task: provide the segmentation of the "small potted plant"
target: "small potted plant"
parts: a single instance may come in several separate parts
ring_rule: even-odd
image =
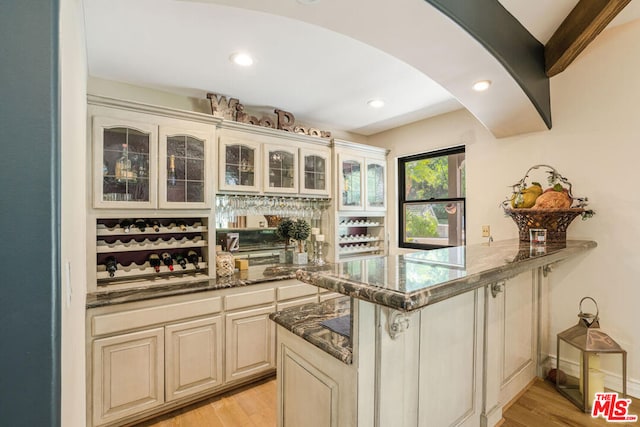
[[[289,230],[289,237],[297,241],[298,243],[298,252],[294,254],[293,261],[294,264],[307,264],[308,260],[308,255],[305,249],[304,241],[309,238],[311,232],[311,228],[309,224],[306,220],[302,219],[298,219],[293,221],[291,226]]]
[[[289,250],[289,245],[291,242],[290,231],[294,222],[288,218],[282,218],[277,227],[276,232],[277,236],[284,240],[284,251],[280,255],[280,263],[293,263],[293,252]]]

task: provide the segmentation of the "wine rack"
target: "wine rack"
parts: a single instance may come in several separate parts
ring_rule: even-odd
[[[349,215],[339,214],[337,220],[337,254],[338,260],[343,260],[358,256],[377,255],[384,254],[386,244],[385,219],[384,214],[378,214],[368,213],[364,215],[348,214]]]
[[[114,286],[145,283],[150,284],[160,283],[167,284],[209,279],[209,264],[207,260],[207,254],[209,230],[207,218],[195,217],[195,218],[102,218],[96,219],[96,279],[98,287]],[[158,257],[159,266],[152,266],[150,258],[155,253]],[[165,264],[162,259],[163,252],[171,255],[172,261]],[[177,263],[180,257],[184,258],[183,265]]]

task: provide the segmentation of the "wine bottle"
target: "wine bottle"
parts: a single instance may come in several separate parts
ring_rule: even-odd
[[[185,220],[177,220],[176,224],[180,229],[182,231],[186,231],[187,227]]]
[[[106,259],[105,263],[108,274],[109,272],[109,277],[113,278],[117,269],[117,262],[115,257],[114,256],[110,256]]]
[[[151,221],[152,228],[153,228],[155,232],[159,232],[160,230],[160,226],[161,226],[160,222],[156,219],[155,219]]]
[[[175,186],[176,184],[176,177],[175,160],[175,156],[171,154],[169,159],[170,161],[168,173],[168,182],[170,186]]]
[[[116,160],[115,171],[116,180],[119,182],[125,182],[132,177],[131,172],[132,172],[131,165],[131,160],[129,159],[128,148],[128,144],[122,144],[122,156]]]
[[[160,272],[161,261],[159,256],[157,254],[153,253],[154,254],[150,254],[148,259],[151,267],[154,267],[156,273]]]
[[[163,252],[161,256],[162,260],[163,263],[168,267],[170,271],[174,271],[173,263],[173,259],[171,255],[167,252]]]
[[[135,227],[137,227],[140,231],[141,232],[145,232],[147,224],[146,225],[146,220],[142,219],[136,219],[134,223]]]
[[[193,250],[189,250],[187,254],[187,257],[188,261],[192,263],[196,269],[199,269],[198,263],[199,259],[197,252]]]
[[[180,265],[183,268],[181,269],[186,269],[187,267],[187,259],[181,254],[177,254],[175,257],[176,263]]]
[[[119,226],[122,228],[125,233],[129,233],[132,225],[132,222],[128,219],[124,219],[120,221]]]

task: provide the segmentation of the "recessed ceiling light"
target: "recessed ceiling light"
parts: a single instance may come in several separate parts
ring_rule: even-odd
[[[376,98],[377,99],[372,99],[367,102],[368,105],[373,108],[382,108],[385,104],[384,100]]]
[[[303,5],[308,5],[315,4],[320,2],[320,0],[297,0],[297,2]]]
[[[491,85],[493,83],[489,80],[482,80],[474,83],[472,87],[473,89],[474,90],[479,92],[487,90]]]
[[[249,66],[253,64],[253,59],[249,54],[241,52],[237,52],[232,54],[229,59],[234,63],[237,65],[244,66]]]

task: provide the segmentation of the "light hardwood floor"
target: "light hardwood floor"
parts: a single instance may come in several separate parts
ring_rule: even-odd
[[[198,403],[171,413],[137,425],[136,427],[276,427],[276,380],[272,378]],[[623,426],[640,427],[640,421],[635,423],[608,423],[602,418],[594,419],[588,414],[582,412],[556,391],[551,383],[540,380],[534,382],[530,388],[505,411],[504,416],[505,420],[500,427],[558,427],[563,426],[576,427]],[[640,415],[640,401],[634,400],[630,409],[630,414]]]

